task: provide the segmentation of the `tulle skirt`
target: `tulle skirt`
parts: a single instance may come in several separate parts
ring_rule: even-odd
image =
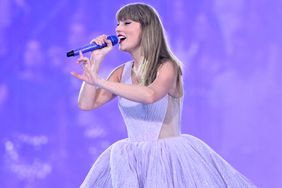
[[[101,154],[92,167],[81,186],[81,188],[197,188],[222,188],[226,187],[233,188],[242,188],[257,187],[245,177],[237,171],[206,144],[198,138],[185,134],[179,136],[162,139],[156,141],[142,142],[132,142],[126,139],[116,142]]]

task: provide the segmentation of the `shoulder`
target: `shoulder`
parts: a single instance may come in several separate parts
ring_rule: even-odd
[[[171,86],[170,87],[168,91],[168,94],[173,97],[178,98],[180,93],[177,85],[177,80],[179,68],[177,64],[171,60],[164,60],[160,63],[162,64],[159,66],[157,78],[158,77],[162,79],[167,83]]]
[[[123,73],[124,68],[126,64],[127,63],[124,63],[114,68],[110,74],[111,75],[108,77],[113,78],[115,79],[113,80],[120,81]]]
[[[122,64],[114,68],[115,69],[111,72],[115,72],[122,73],[125,65],[125,64],[126,63]]]
[[[168,59],[165,59],[160,62],[160,66],[158,68],[158,74],[162,73],[175,75],[177,71],[177,69],[176,65],[173,61]]]

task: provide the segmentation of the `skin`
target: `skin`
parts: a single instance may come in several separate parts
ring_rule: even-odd
[[[148,104],[156,102],[167,94],[177,97],[176,80],[176,71],[171,61],[166,61],[159,67],[156,79],[148,86],[143,86],[138,84],[139,78],[133,72],[132,74],[133,84],[131,85],[120,83],[122,73],[124,65],[122,65],[113,70],[107,80],[101,79],[98,74],[98,72],[100,65],[103,61],[104,57],[112,50],[112,43],[108,40],[106,35],[102,35],[91,41],[100,45],[107,42],[107,47],[93,51],[91,55],[90,59],[84,56],[80,52],[80,56],[77,61],[78,64],[82,64],[84,72],[81,74],[74,72],[70,72],[73,76],[83,81],[78,99],[78,105],[83,110],[91,110],[97,108],[113,99],[114,97],[119,96],[137,102]],[[121,35],[126,36],[126,39],[120,43],[119,48],[121,50],[130,53],[134,62],[133,65],[137,69],[139,65],[138,63],[141,58],[140,47],[140,43],[142,30],[140,23],[129,20],[125,20],[123,21],[119,21],[116,28],[116,32],[117,36]]]

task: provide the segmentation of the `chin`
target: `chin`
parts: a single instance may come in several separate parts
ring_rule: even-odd
[[[119,45],[119,50],[126,52],[128,52],[128,49],[124,47],[120,46]]]

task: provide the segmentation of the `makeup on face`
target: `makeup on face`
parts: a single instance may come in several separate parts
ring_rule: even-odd
[[[116,28],[116,33],[119,39],[120,49],[126,51],[130,51],[135,48],[136,48],[136,45],[139,45],[141,31],[141,27],[140,23],[129,19],[125,19],[127,20],[119,21]]]

